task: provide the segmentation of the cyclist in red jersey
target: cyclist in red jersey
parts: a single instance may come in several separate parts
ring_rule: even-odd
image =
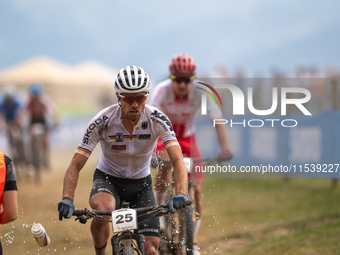
[[[194,81],[196,70],[196,64],[193,58],[186,54],[179,54],[174,56],[169,65],[170,71],[170,78],[162,82],[156,86],[151,97],[150,104],[155,106],[165,113],[169,118],[173,126],[178,141],[182,150],[183,155],[195,158],[202,158],[200,151],[196,142],[195,129],[195,119],[200,110],[201,104],[201,90],[194,88],[198,86]],[[164,161],[158,167],[155,182],[155,195],[158,203],[163,203],[166,198],[169,181],[169,173],[172,167],[171,164]],[[192,172],[189,176],[195,185],[195,196],[197,207],[197,223],[195,227],[195,232],[198,232],[202,210],[202,193],[201,191],[204,172]],[[219,160],[223,161],[232,159],[232,154],[229,148],[229,143],[227,131],[224,125],[216,125],[216,131],[221,151],[219,155]],[[210,119],[218,118],[222,118],[222,112],[214,103],[208,100],[207,111]],[[164,146],[159,142],[154,152],[156,157],[167,160],[168,156]],[[196,165],[202,165],[202,163],[196,163]]]

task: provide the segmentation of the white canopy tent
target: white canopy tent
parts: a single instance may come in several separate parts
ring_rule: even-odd
[[[0,71],[0,87],[9,83],[15,84],[18,88],[27,90],[32,83],[41,83],[46,91],[55,101],[59,106],[66,107],[81,107],[90,108],[100,104],[100,99],[103,95],[107,96],[111,96],[114,104],[114,91],[113,86],[117,70],[95,61],[87,61],[74,66],[68,65],[44,56],[40,56],[26,61]]]

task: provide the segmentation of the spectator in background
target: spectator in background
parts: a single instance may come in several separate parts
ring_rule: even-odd
[[[15,171],[13,163],[11,159],[0,151],[0,209],[1,207],[0,214],[0,224],[5,224],[9,222],[14,221],[17,217],[18,213],[17,198],[17,188]],[[0,254],[2,254],[2,246],[0,240]],[[0,236],[1,238],[1,231]]]
[[[31,137],[32,142],[34,138],[34,129],[37,127],[43,127],[43,146],[45,154],[43,163],[45,167],[49,168],[49,150],[50,152],[49,143],[49,131],[52,127],[57,128],[59,125],[59,116],[56,105],[51,98],[47,94],[43,93],[42,85],[37,83],[32,84],[29,90],[29,96],[28,101],[26,107],[26,111],[28,115]]]
[[[20,128],[21,124],[21,119],[22,107],[20,103],[17,99],[15,95],[15,85],[13,84],[7,84],[4,88],[4,94],[0,101],[0,121],[4,120],[5,123],[9,141],[10,146],[12,143],[11,131],[15,128],[19,126]]]
[[[7,84],[4,88],[4,95],[0,103],[0,121],[4,121],[6,127],[6,131],[8,140],[8,144],[10,148],[11,152],[11,156],[16,165],[26,169],[26,161],[24,143],[23,139],[22,120],[22,116],[23,108],[18,98],[16,89],[14,84]]]

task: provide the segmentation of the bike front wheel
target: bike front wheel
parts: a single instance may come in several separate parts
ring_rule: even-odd
[[[193,246],[194,242],[193,233],[193,210],[192,206],[187,206],[186,208],[181,211],[180,222],[179,226],[180,230],[179,232],[180,234],[180,239],[179,248],[181,252],[181,254],[192,255],[193,253]]]

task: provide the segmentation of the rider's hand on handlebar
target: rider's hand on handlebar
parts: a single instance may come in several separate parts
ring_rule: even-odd
[[[222,150],[219,154],[218,158],[218,162],[228,161],[232,159],[233,155],[229,149],[225,150]]]
[[[177,209],[181,209],[186,207],[186,201],[187,199],[185,195],[181,194],[174,197],[171,197],[169,201],[169,209],[171,213],[175,213],[174,208]]]
[[[58,203],[59,219],[61,221],[63,217],[66,218],[71,218],[72,214],[75,209],[75,206],[73,204],[73,200],[69,198],[63,198],[63,200],[62,200]]]

